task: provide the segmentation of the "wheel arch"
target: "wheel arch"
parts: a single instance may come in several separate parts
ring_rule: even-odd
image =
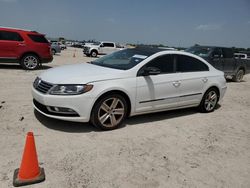
[[[124,97],[125,100],[127,104],[127,112],[126,116],[128,117],[130,115],[131,111],[131,101],[127,93],[123,91],[118,89],[113,89],[115,90],[106,91],[100,95],[98,96],[93,105],[91,110],[91,114],[92,114],[94,107],[98,101],[102,99],[103,97],[113,94],[118,94]]]
[[[97,54],[98,56],[98,50],[96,49],[91,49],[90,51],[90,55],[94,50]]]
[[[21,61],[22,60],[24,56],[31,54],[37,56],[39,60],[39,63],[41,63],[41,58],[38,53],[31,51],[30,51],[23,53],[20,57],[19,61]]]
[[[246,73],[246,67],[245,67],[241,65],[242,66],[239,66],[236,72],[236,75],[239,70],[243,70],[244,74]]]
[[[213,88],[218,92],[218,102],[220,98],[220,90],[218,86],[216,85],[212,85],[210,86],[206,89],[206,90],[203,95],[204,96],[207,91]]]

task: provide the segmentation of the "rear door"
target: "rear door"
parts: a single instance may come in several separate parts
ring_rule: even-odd
[[[106,42],[104,44],[103,42],[102,53],[105,54],[109,54],[113,52],[114,51],[114,47],[115,47],[114,43],[110,43]]]
[[[179,105],[182,106],[198,105],[200,102],[202,98],[204,88],[208,82],[209,77],[206,77],[207,73],[209,69],[207,65],[201,61],[195,58],[185,55],[176,55],[176,71],[181,74],[180,75],[180,98]]]
[[[20,34],[16,32],[8,31],[0,31],[0,58],[3,59],[9,60],[13,59],[14,60],[18,58],[19,57],[19,53],[22,47],[26,46],[25,45],[24,41]]]
[[[50,43],[48,41],[45,37],[44,35],[35,33],[31,33],[27,34],[27,35],[32,42],[29,47],[30,47],[30,50],[35,51],[39,54],[40,57],[45,58],[51,58],[51,56],[52,56]],[[59,45],[58,42],[57,45]],[[59,47],[60,49],[60,46]]]

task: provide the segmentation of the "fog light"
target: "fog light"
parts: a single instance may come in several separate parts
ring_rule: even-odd
[[[77,114],[74,110],[69,108],[59,107],[47,106],[48,111],[55,113],[66,114]]]

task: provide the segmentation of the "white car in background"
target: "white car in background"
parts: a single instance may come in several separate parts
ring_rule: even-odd
[[[83,47],[83,52],[86,56],[97,57],[99,55],[103,55],[110,54],[114,52],[118,51],[122,49],[124,49],[124,47],[116,43],[112,42],[97,42],[93,43],[90,43],[92,44],[86,43]]]
[[[99,127],[105,130],[117,128],[124,120],[128,116],[168,110],[192,107],[198,107],[201,112],[211,112],[216,108],[217,102],[223,98],[227,87],[223,72],[216,69],[203,59],[190,53],[171,50],[164,50],[156,48],[135,48],[133,49],[125,49],[97,59],[92,62],[58,67],[47,70],[34,80],[32,92],[34,107],[40,113],[48,117],[69,121],[86,122],[90,122]]]

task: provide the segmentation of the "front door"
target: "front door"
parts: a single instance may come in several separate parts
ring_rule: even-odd
[[[18,33],[14,32],[4,31],[0,31],[0,58],[3,59],[15,59],[17,58],[19,53],[18,53],[23,42],[22,42],[23,40],[21,36]]]
[[[140,113],[146,111],[154,111],[171,108],[178,106],[179,98],[179,84],[178,80],[180,76],[174,72],[174,66],[173,55],[164,55],[154,59],[148,63],[139,70],[136,82],[137,82],[136,108],[136,113]],[[161,73],[157,75],[153,75],[145,76],[141,75],[141,73],[145,67],[155,67],[160,69]]]

